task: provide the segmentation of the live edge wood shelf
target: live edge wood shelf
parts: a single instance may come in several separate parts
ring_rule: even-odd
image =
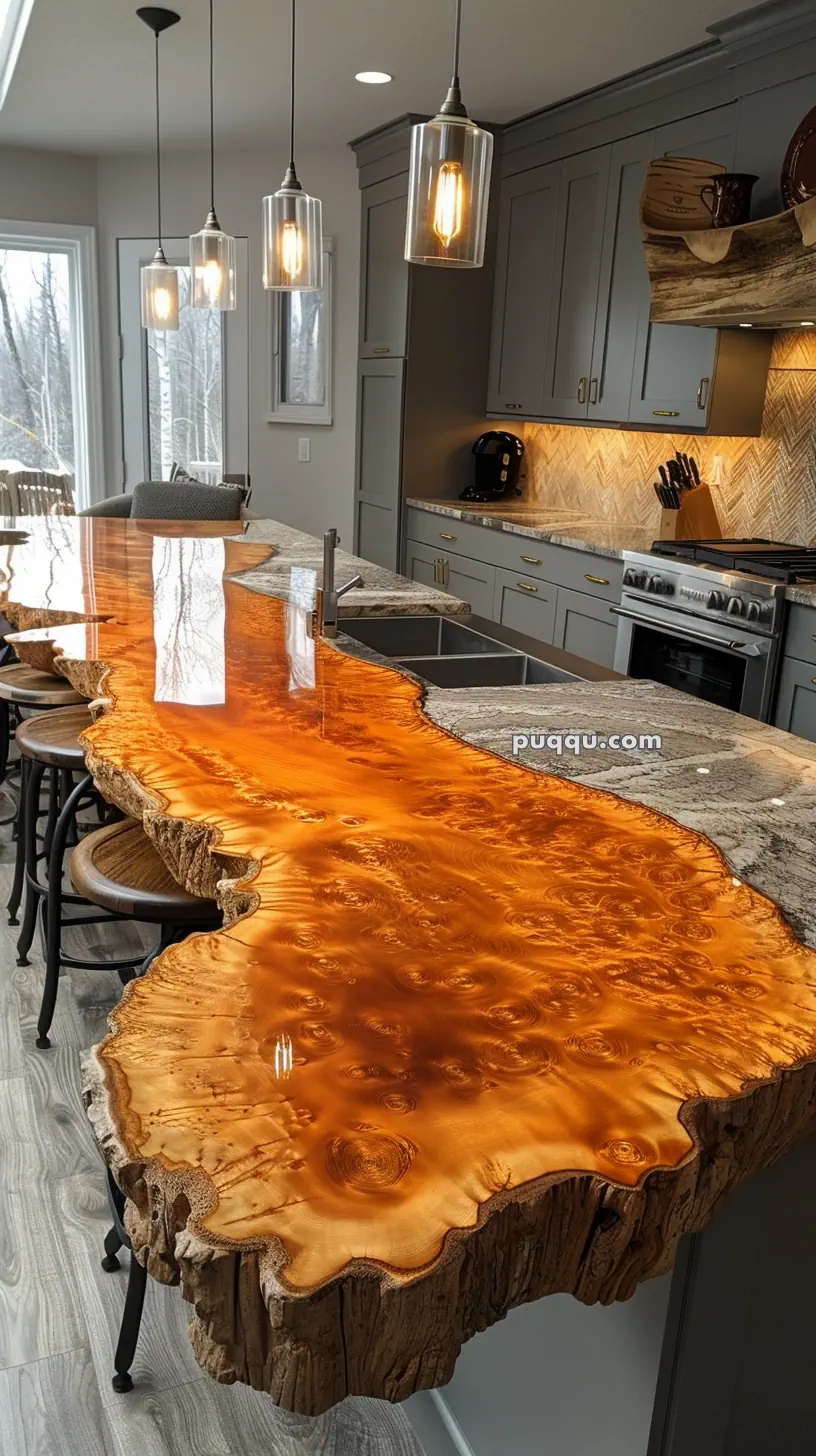
[[[84,1088],[102,1150],[127,1197],[127,1224],[137,1254],[158,1281],[180,1285],[193,1310],[191,1340],[201,1366],[220,1382],[245,1381],[291,1410],[315,1415],[351,1393],[397,1400],[449,1380],[462,1343],[520,1303],[558,1292],[611,1304],[672,1265],[681,1235],[703,1228],[731,1188],[816,1129],[816,954],[802,945],[773,903],[739,880],[710,841],[645,807],[493,757],[445,732],[426,717],[417,681],[306,635],[302,580],[291,602],[247,590],[240,579],[260,550],[186,523],[183,540],[140,522],[34,523],[32,547],[7,548],[0,603],[13,623],[33,613],[40,630],[15,637],[105,708],[84,737],[90,766],[105,794],[143,825],[178,880],[194,893],[220,897],[226,926],[172,947],[124,993],[107,1038],[87,1059]],[[61,560],[53,561],[48,529],[60,532]],[[49,628],[48,611],[81,620]]]
[[[658,323],[701,324],[720,327],[747,324],[769,328],[793,327],[816,318],[816,198],[779,215],[729,229],[713,229],[684,233],[646,232],[644,246],[651,287],[651,320]]]

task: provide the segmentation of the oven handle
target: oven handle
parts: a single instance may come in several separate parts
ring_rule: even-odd
[[[745,655],[757,656],[766,655],[770,649],[767,641],[747,643],[743,641],[724,640],[712,634],[707,634],[682,627],[661,622],[623,608],[614,606],[609,609],[613,615],[625,618],[654,629],[662,629],[695,641],[739,652]]]

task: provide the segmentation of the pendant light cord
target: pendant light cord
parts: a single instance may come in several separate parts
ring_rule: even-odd
[[[291,63],[290,96],[290,167],[294,172],[295,126],[295,84],[296,76],[295,65],[296,43],[296,0],[291,0]]]
[[[459,69],[462,14],[462,0],[457,0],[456,8],[453,73],[452,84],[457,87],[459,86]]]
[[[163,244],[162,231],[162,192],[161,169],[161,137],[160,114],[160,80],[159,57],[159,32],[157,31],[155,37],[156,106],[156,136],[157,158],[157,227],[158,243],[160,250]]]
[[[210,93],[210,166],[211,190],[211,211],[215,213],[215,124],[214,85],[214,0],[210,0],[210,29],[209,33],[210,55],[210,71],[209,75]]]

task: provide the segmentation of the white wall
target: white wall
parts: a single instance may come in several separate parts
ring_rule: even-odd
[[[9,147],[0,147],[0,216],[9,220],[64,223],[74,225],[97,225],[97,163],[96,158]]]
[[[252,510],[316,534],[336,524],[349,550],[352,542],[355,440],[360,204],[354,155],[340,139],[335,149],[317,155],[298,155],[298,170],[305,189],[323,200],[324,231],[334,238],[334,425],[311,427],[311,463],[297,462],[297,437],[307,431],[301,425],[270,425],[265,421],[267,300],[262,285],[261,238],[261,201],[279,186],[287,159],[279,149],[219,154],[217,176],[217,209],[224,229],[249,239],[250,277],[239,282],[250,290],[250,464],[253,486]],[[155,229],[155,161],[150,157],[99,158],[98,188],[105,408],[107,436],[108,495],[121,490],[121,427],[119,393],[118,323],[116,255],[119,237],[151,237]],[[163,164],[165,235],[182,237],[202,227],[209,204],[209,165],[206,153],[168,155]]]

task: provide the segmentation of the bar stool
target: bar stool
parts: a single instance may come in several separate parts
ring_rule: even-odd
[[[9,750],[12,725],[21,722],[24,714],[34,712],[41,713],[87,702],[66,681],[51,674],[36,670],[23,663],[14,663],[0,668],[0,784],[5,783],[9,770]],[[22,772],[16,813],[9,819],[1,820],[0,824],[15,823],[14,837],[18,843],[13,884],[7,907],[10,925],[16,926],[24,883],[23,817],[24,787]]]

